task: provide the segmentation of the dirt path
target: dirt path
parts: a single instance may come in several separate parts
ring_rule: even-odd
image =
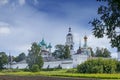
[[[94,79],[87,79],[81,78],[77,79],[73,78],[61,78],[55,77],[51,77],[37,76],[30,76],[32,77],[24,76],[0,76],[0,80],[96,80]]]

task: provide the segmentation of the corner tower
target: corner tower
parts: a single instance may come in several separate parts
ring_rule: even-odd
[[[74,46],[73,37],[73,35],[70,27],[68,33],[66,36],[66,43],[64,43],[70,47],[70,50],[74,50]]]

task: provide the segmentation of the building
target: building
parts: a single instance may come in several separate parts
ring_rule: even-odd
[[[77,65],[82,63],[87,60],[87,59],[91,57],[90,47],[88,47],[87,43],[87,39],[88,39],[86,35],[84,38],[84,44],[82,48],[81,46],[81,44],[76,52],[74,49],[74,43],[75,45],[74,40],[74,36],[73,36],[71,28],[69,28],[68,33],[66,36],[66,40],[65,45],[68,45],[70,49],[70,53],[71,57],[70,59],[61,59],[57,58],[59,59],[54,58],[54,56],[52,56],[51,47],[52,49],[51,43],[48,44],[48,46],[43,38],[38,44],[40,48],[41,46],[41,51],[40,53],[43,58],[44,62],[43,68],[49,68],[47,67],[51,68],[54,68],[60,66],[63,68],[72,68],[77,67]],[[14,69],[16,65],[16,69],[17,67],[22,68],[24,68],[22,67],[24,66],[20,67],[20,63],[22,66],[22,63],[21,62],[17,63],[16,63],[10,66],[15,66],[13,67]],[[27,63],[24,61],[23,65],[26,65],[26,66],[23,67],[26,68],[27,66]]]
[[[58,59],[54,58],[51,54],[53,53],[51,53],[51,49],[52,47],[50,43],[47,47],[47,45],[44,40],[43,38],[42,40],[39,44],[41,48],[41,54],[44,60],[44,63],[43,68],[49,68],[47,67],[51,68],[58,67],[59,65],[63,68],[72,68],[77,67],[77,65],[82,63],[87,60],[87,59],[91,57],[90,47],[88,47],[87,42],[87,36],[84,37],[84,44],[82,48],[81,46],[81,44],[76,52],[74,49],[74,43],[75,45],[74,41],[74,37],[72,33],[72,29],[70,28],[69,27],[68,34],[66,36],[66,40],[65,45],[68,45],[70,49],[70,53],[71,57],[70,59]]]

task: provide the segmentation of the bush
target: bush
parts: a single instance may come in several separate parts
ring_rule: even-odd
[[[116,64],[117,67],[116,72],[120,72],[120,61],[117,61]]]
[[[117,69],[116,64],[117,61],[113,59],[105,59],[99,58],[97,59],[91,59],[87,61],[86,61],[83,63],[77,66],[77,72],[82,73],[115,73],[116,71],[116,67]],[[120,66],[120,65],[119,64],[119,66]]]
[[[39,66],[37,64],[33,64],[35,65],[32,65],[31,71],[33,72],[37,72],[40,71]]]

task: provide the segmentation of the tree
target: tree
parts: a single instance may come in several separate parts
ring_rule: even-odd
[[[70,51],[69,46],[65,45],[66,46],[59,44],[55,46],[56,50],[54,51],[53,56],[55,56],[57,58],[64,59],[72,57],[70,55]]]
[[[8,57],[5,52],[0,52],[0,69],[3,69],[5,64],[9,63],[8,62]]]
[[[19,56],[15,57],[14,61],[18,62],[26,59],[26,57],[25,53],[21,52],[23,53],[19,54]]]
[[[95,53],[95,56],[98,57],[103,57],[103,54],[101,49],[99,48],[98,47]]]
[[[94,57],[95,55],[95,54],[92,48],[90,47],[91,56]]]
[[[111,56],[110,50],[109,52],[107,48],[101,48],[103,49],[97,48],[96,53],[95,51],[95,56],[98,57],[111,57],[110,54]]]
[[[107,50],[109,49],[105,48],[104,47],[103,53],[103,57],[111,57],[110,54],[111,56],[111,52]]]
[[[56,49],[53,54],[53,56],[55,56],[57,58],[62,58],[60,59],[64,58],[63,54],[64,56],[64,45],[58,44],[55,46]]]
[[[111,45],[112,47],[116,47],[119,52],[120,50],[120,0],[99,0],[97,1],[102,1],[103,3],[103,1],[107,3],[107,5],[103,5],[98,8],[98,15],[100,15],[100,19],[96,18],[92,19],[94,20],[90,22],[92,24],[93,28],[93,33],[95,36],[96,37],[101,38],[105,36],[107,36],[110,40]]]
[[[38,46],[36,42],[34,42],[34,44],[33,42],[30,50],[27,51],[29,51],[27,59],[27,64],[28,62],[29,69],[31,69],[33,65],[38,65],[39,67],[39,69],[41,69],[43,65],[43,60],[40,54],[40,50],[41,50],[39,46]]]
[[[64,59],[70,58],[71,57],[70,52],[69,46],[66,45],[64,48]]]

